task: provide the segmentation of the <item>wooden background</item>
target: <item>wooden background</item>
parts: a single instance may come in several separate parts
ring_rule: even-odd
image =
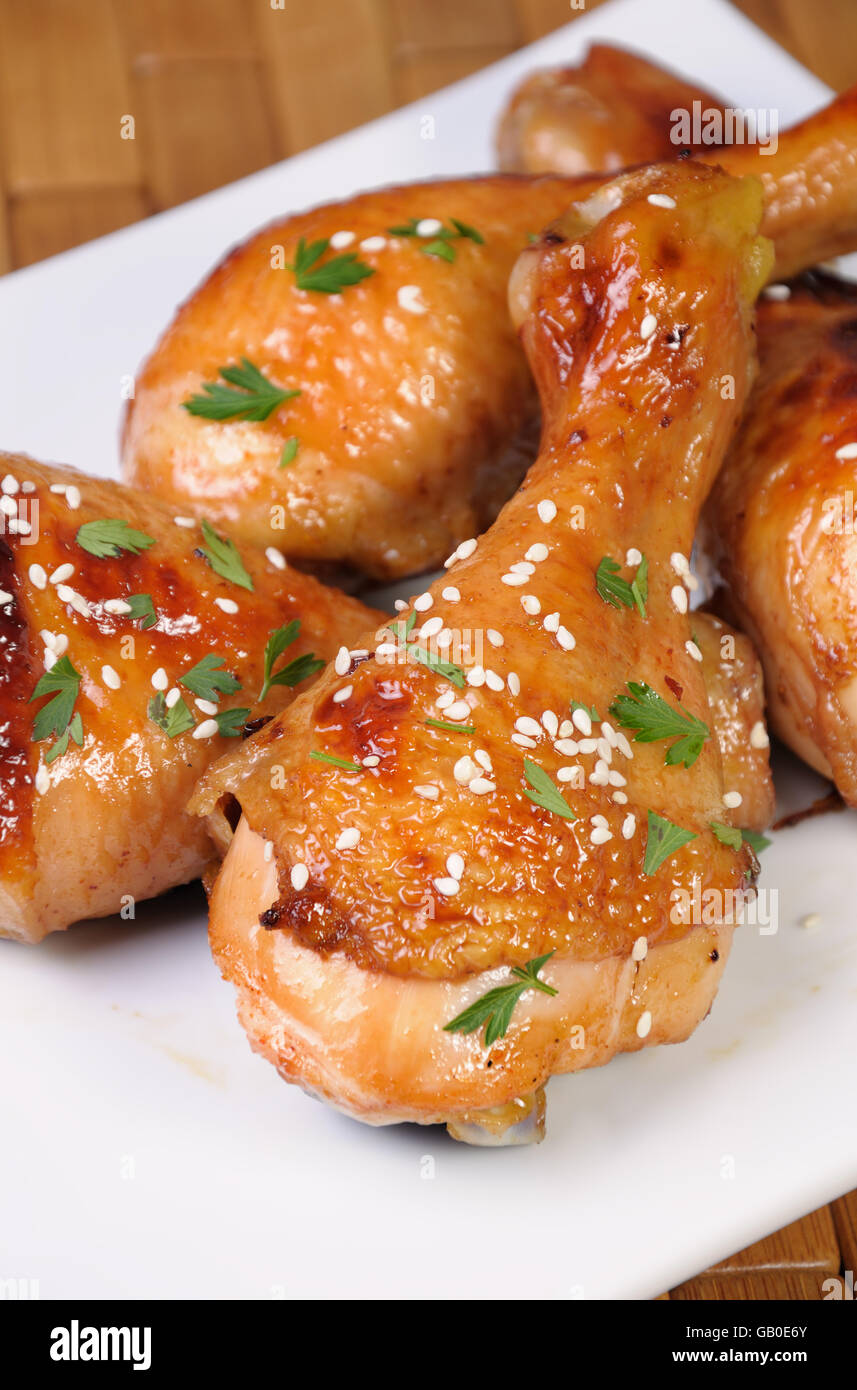
[[[36,261],[229,182],[467,75],[576,17],[567,0],[274,0],[282,12],[272,11],[271,0],[0,0],[0,273]],[[857,1192],[765,1239],[663,1297],[681,1299],[744,1298],[819,1298],[821,1281],[843,1270],[857,1271]],[[853,0],[739,0],[743,11],[831,86],[840,90],[857,80],[857,3]],[[136,139],[117,139],[119,119],[134,114]],[[587,0],[591,12],[602,0]]]

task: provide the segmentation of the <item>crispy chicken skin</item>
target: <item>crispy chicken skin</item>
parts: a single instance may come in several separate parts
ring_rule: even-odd
[[[703,719],[710,717],[701,663],[688,649],[692,631],[681,579],[699,511],[742,410],[753,372],[752,304],[770,266],[770,248],[756,233],[761,211],[760,185],[686,162],[636,171],[581,205],[519,258],[509,299],[541,396],[545,425],[539,458],[490,531],[458,554],[448,573],[417,600],[390,639],[342,675],[329,669],[312,690],[204,776],[192,805],[215,820],[225,801],[243,812],[211,897],[211,941],[223,974],[235,982],[249,1038],[286,1076],[371,1124],[465,1118],[533,1095],[552,1073],[604,1063],[618,1051],[685,1038],[710,1008],[729,948],[732,926],[716,912],[695,923],[689,894],[713,891],[725,914],[753,871],[751,851],[729,849],[708,827],[730,820],[717,741],[709,736],[691,767],[665,765],[664,743],[631,743],[606,713],[628,681],[641,681]],[[524,993],[505,1036],[486,1049],[481,1034],[444,1031],[452,1017],[519,966],[550,951],[541,976],[558,994]],[[595,573],[604,555],[623,561],[632,546],[648,557],[646,612],[611,606],[596,592]],[[650,809],[696,835],[649,873],[644,870]],[[568,819],[528,797],[527,757],[548,775],[576,819]],[[437,645],[439,624],[471,648]],[[646,201],[653,190],[675,198],[672,212]],[[424,655],[454,663],[437,670]]]
[[[705,109],[724,109],[720,99],[631,51],[595,43],[579,66],[533,72],[517,87],[504,110],[498,127],[497,144],[500,168],[509,171],[576,175],[594,171],[612,173],[631,165],[673,158],[679,150],[671,137],[673,110],[692,109],[695,100]]]
[[[21,456],[1,454],[3,531],[0,553],[0,936],[33,942],[84,917],[105,915],[198,876],[213,852],[199,821],[183,810],[199,774],[232,740],[221,737],[168,736],[146,713],[158,687],[179,687],[199,732],[208,718],[180,679],[203,658],[216,653],[243,688],[219,699],[218,709],[249,708],[248,718],[280,711],[295,692],[275,684],[261,705],[256,701],[263,677],[263,655],[269,632],[296,618],[302,627],[286,658],[312,652],[327,659],[378,619],[364,606],[260,554],[241,553],[253,593],[216,573],[196,548],[204,544],[198,523],[182,528],[164,505],[135,490]],[[38,680],[60,660],[81,676],[74,707],[82,722],[82,747],[70,738],[67,751],[46,764],[54,737],[34,741],[34,718],[49,696],[31,702]],[[126,549],[114,558],[90,554],[76,539],[80,526],[106,518],[123,520],[156,542],[136,555]],[[148,627],[110,602],[149,594],[158,621]]]
[[[790,299],[760,301],[758,323],[761,369],[744,422],[725,463],[706,513],[708,541],[728,586],[728,607],[753,639],[764,663],[772,727],[797,754],[833,781],[848,804],[857,805],[857,539],[855,535],[855,497],[857,493],[857,290],[828,276],[814,275],[792,285]]]
[[[741,796],[739,821],[746,830],[761,831],[770,826],[774,818],[775,796],[769,761],[769,743],[765,720],[765,694],[761,662],[749,639],[718,617],[704,610],[696,610],[692,616],[693,639],[702,656],[701,668],[709,705],[711,729],[720,750],[724,785]]]
[[[461,538],[485,530],[520,480],[535,451],[535,393],[507,313],[506,286],[518,250],[569,202],[567,182],[488,177],[386,189],[321,207],[268,226],[230,253],[180,311],[140,373],[124,426],[124,476],[186,509],[202,503],[206,513],[263,546],[275,542],[298,564],[351,569],[383,580],[437,566]],[[243,355],[280,385],[302,391],[264,422],[213,422],[190,415],[180,404]],[[300,237],[310,244],[343,231],[354,234],[349,249],[376,273],[336,295],[298,288],[292,270],[271,267],[277,246],[290,264]],[[455,262],[424,253],[430,238],[389,235],[389,229],[427,218],[461,220],[485,240],[460,237],[453,243]],[[285,442],[300,440],[294,462],[278,468]],[[277,505],[284,528],[272,533],[272,508]],[[380,249],[360,248],[368,238],[380,238]]]

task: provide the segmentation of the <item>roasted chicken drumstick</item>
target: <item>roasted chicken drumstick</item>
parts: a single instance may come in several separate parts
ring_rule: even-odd
[[[374,621],[372,610],[288,568],[279,552],[240,552],[224,534],[179,516],[137,490],[5,453],[0,456],[0,499],[4,537],[0,543],[0,935],[33,942],[82,918],[111,914],[198,876],[213,853],[199,822],[184,809],[199,774],[251,720],[280,710],[322,663],[364,631]]]
[[[753,855],[741,842],[739,797],[724,783],[687,603],[687,559],[701,506],[744,404],[753,369],[752,304],[770,268],[770,247],[758,235],[761,187],[690,162],[635,171],[580,205],[520,258],[512,279],[511,304],[541,396],[545,424],[539,458],[488,534],[457,547],[447,575],[418,597],[366,659],[339,660],[305,696],[204,776],[193,804],[224,842],[241,813],[211,900],[211,941],[221,969],[237,985],[240,1014],[253,1044],[288,1078],[370,1123],[447,1121],[462,1138],[538,1114],[537,1092],[551,1074],[604,1063],[617,1052],[685,1038],[709,1009],[730,947],[734,907],[752,876]],[[710,906],[700,920],[693,905],[699,894]]]

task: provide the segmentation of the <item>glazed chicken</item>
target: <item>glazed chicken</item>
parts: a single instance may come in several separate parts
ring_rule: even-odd
[[[740,432],[730,452],[707,510],[709,542],[729,587],[728,606],[752,637],[765,664],[772,727],[801,758],[834,781],[845,801],[857,806],[857,540],[855,536],[855,497],[857,493],[857,288],[818,273],[792,285],[789,299],[760,301],[758,327],[761,370]]]
[[[613,173],[632,165],[676,157],[679,147],[672,137],[675,127],[672,115],[675,110],[693,110],[694,101],[704,110],[724,110],[719,98],[634,53],[605,44],[593,44],[579,66],[533,72],[516,88],[502,115],[496,138],[501,170],[578,175],[595,171]],[[705,147],[692,142],[689,147],[695,151]]]
[[[291,217],[260,231],[229,255],[182,308],[140,373],[124,426],[125,479],[163,497],[184,512],[199,511],[260,546],[274,543],[296,563],[336,577],[350,570],[383,580],[436,567],[458,542],[485,529],[515,488],[536,451],[537,403],[527,365],[509,322],[505,290],[515,257],[531,235],[603,184],[603,175],[573,179],[494,177],[388,188]],[[857,244],[857,142],[853,94],[781,137],[776,156],[738,147],[713,155],[738,173],[757,171],[767,189],[765,230],[777,245],[776,275],[788,274]]]
[[[221,970],[237,987],[239,1012],[253,1044],[290,1080],[368,1123],[445,1121],[459,1138],[538,1137],[548,1076],[606,1062],[618,1052],[685,1038],[709,1010],[729,949],[736,911],[754,873],[754,855],[741,839],[741,795],[725,783],[688,602],[688,562],[697,516],[743,407],[753,374],[752,304],[771,267],[771,247],[756,234],[762,210],[760,185],[688,162],[636,170],[580,204],[520,257],[511,280],[510,302],[539,391],[545,422],[539,458],[488,534],[457,546],[445,575],[412,602],[368,655],[342,653],[310,692],[205,775],[192,805],[210,823],[227,854],[211,898],[210,939]]]
[[[198,876],[213,853],[199,822],[184,810],[199,773],[253,720],[279,711],[312,676],[321,662],[378,620],[370,609],[288,568],[278,550],[255,554],[239,551],[223,532],[204,528],[135,490],[5,453],[0,456],[0,793],[0,935],[33,942],[84,917],[133,912],[133,903]]]

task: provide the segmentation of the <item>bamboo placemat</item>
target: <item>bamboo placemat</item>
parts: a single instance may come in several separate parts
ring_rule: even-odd
[[[212,189],[342,132],[469,74],[576,17],[574,0],[290,0],[247,0],[0,0],[0,273],[44,258]],[[819,1299],[824,1279],[857,1268],[857,1192],[851,1192],[662,1296],[677,1299]],[[853,0],[741,0],[739,8],[831,86],[841,90],[857,78],[857,6]],[[135,140],[118,139],[120,116],[137,113]],[[590,12],[603,0],[587,0]]]

